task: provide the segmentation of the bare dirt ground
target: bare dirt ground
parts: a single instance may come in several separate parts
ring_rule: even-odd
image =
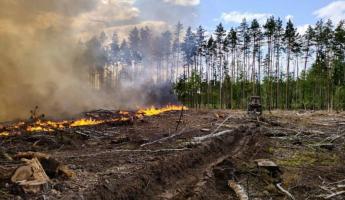
[[[287,195],[277,188],[278,183],[296,199],[345,199],[345,155],[344,151],[345,113],[307,112],[289,112],[275,111],[271,113],[265,112],[261,118],[250,118],[243,111],[207,110],[189,110],[184,113],[180,126],[175,130],[180,115],[179,111],[168,112],[141,120],[136,120],[133,124],[117,125],[107,124],[77,128],[69,133],[33,133],[26,135],[0,138],[1,149],[3,153],[0,157],[0,199],[238,199],[235,192],[227,186],[227,180],[233,180],[244,188],[250,199],[290,199]],[[8,160],[5,155],[13,156],[19,152],[28,151],[46,153],[74,171],[76,175],[72,178],[64,178],[60,176],[50,176],[51,180],[48,188],[36,194],[23,193],[2,173],[12,166],[22,162],[17,160]],[[269,159],[279,166],[278,170],[258,168],[255,159]],[[75,130],[82,134],[74,134]]]

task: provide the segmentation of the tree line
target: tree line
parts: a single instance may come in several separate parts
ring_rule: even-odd
[[[83,44],[85,49],[85,55],[90,72],[90,82],[94,87],[112,89],[121,86],[122,80],[130,80],[134,83],[145,74],[149,74],[154,83],[171,83],[180,101],[191,107],[242,109],[246,108],[250,96],[261,96],[265,109],[312,109],[343,110],[345,106],[345,20],[335,24],[330,20],[318,20],[314,26],[310,25],[304,33],[298,33],[297,29],[290,19],[284,25],[282,19],[271,16],[267,19],[265,23],[261,24],[255,19],[249,22],[244,18],[240,25],[226,30],[220,22],[213,33],[209,33],[200,25],[195,31],[190,27],[184,28],[182,24],[178,22],[173,31],[166,31],[162,33],[155,33],[148,28],[135,28],[130,31],[128,38],[120,42],[115,32],[112,37],[110,43],[105,43],[107,37],[104,33]]]

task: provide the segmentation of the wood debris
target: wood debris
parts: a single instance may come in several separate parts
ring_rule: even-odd
[[[237,197],[241,200],[249,200],[249,198],[245,191],[243,187],[234,181],[233,180],[229,180],[228,182],[228,186],[236,193]]]

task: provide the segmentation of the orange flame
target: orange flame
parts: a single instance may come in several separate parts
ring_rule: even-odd
[[[188,108],[184,106],[172,105],[168,105],[168,106],[161,108],[156,108],[153,106],[149,108],[143,109],[139,109],[139,112],[138,110],[137,114],[141,114],[147,116],[151,116],[158,115],[165,112],[172,111],[179,111],[183,109],[186,110],[188,110]]]
[[[86,126],[92,125],[96,125],[106,122],[102,120],[85,119],[80,119],[80,120],[75,121],[71,124],[70,125],[71,127]]]
[[[5,137],[10,135],[10,133],[6,131],[0,133],[0,137]]]
[[[39,131],[52,132],[57,129],[62,129],[68,127],[90,126],[95,125],[101,124],[109,122],[128,121],[130,120],[131,116],[130,112],[124,111],[119,111],[119,114],[123,116],[120,117],[106,120],[87,119],[85,118],[73,121],[43,121],[39,120],[25,129],[29,132],[37,132]],[[188,110],[188,108],[184,106],[173,105],[169,105],[161,108],[157,108],[153,107],[140,109],[136,112],[135,116],[141,118],[144,116],[151,116],[158,115],[162,113],[171,111]],[[14,130],[19,128],[25,126],[25,122],[20,122],[10,127]],[[0,132],[0,137],[10,136],[10,131]]]
[[[28,126],[26,130],[30,132],[41,131],[55,131],[52,129],[60,129],[65,127],[65,124],[69,123],[66,121],[57,122],[51,121],[45,121],[37,120],[32,126]]]

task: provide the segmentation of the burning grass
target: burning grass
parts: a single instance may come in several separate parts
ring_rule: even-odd
[[[116,113],[116,117],[112,117],[103,119],[95,119],[91,117],[74,120],[54,121],[47,121],[39,119],[31,123],[25,122],[21,122],[5,127],[1,133],[0,131],[0,137],[4,137],[13,135],[11,133],[17,132],[21,132],[24,130],[27,132],[52,132],[56,130],[60,130],[65,128],[85,126],[92,126],[106,123],[117,122],[127,122],[134,118],[141,118],[145,116],[153,116],[158,115],[162,113],[171,111],[188,110],[188,108],[184,106],[176,105],[168,105],[160,108],[157,108],[153,106],[148,108],[143,108],[139,109],[135,112],[123,111],[119,111]]]
[[[178,111],[182,109],[184,110],[188,110],[188,108],[184,106],[174,105],[168,105],[168,106],[161,108],[156,108],[153,106],[149,108],[141,109],[136,113],[139,114],[147,116],[152,116],[160,114],[165,112],[172,111]]]

